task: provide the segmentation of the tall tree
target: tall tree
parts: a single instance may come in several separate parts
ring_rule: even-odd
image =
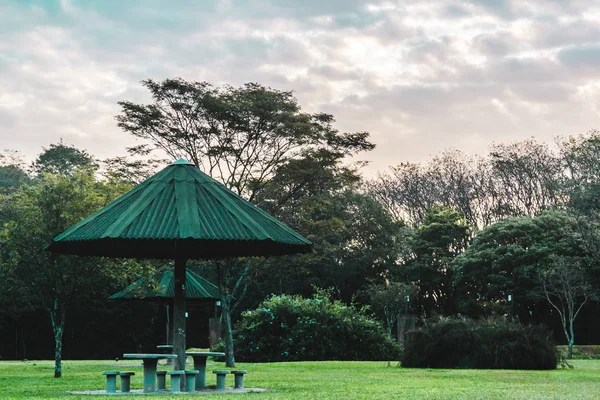
[[[130,185],[136,185],[142,182],[157,172],[158,172],[159,167],[169,164],[168,160],[156,159],[150,159],[146,160],[132,159],[127,157],[119,156],[113,158],[109,158],[102,161],[105,176],[111,181],[118,182]]]
[[[433,184],[428,178],[428,173],[427,168],[418,164],[410,163],[402,163],[392,168],[390,174],[381,174],[376,180],[369,182],[369,193],[383,205],[389,213],[395,217],[398,221],[404,221],[413,226],[417,226],[424,219],[428,209],[437,204],[436,189]]]
[[[511,216],[527,215],[532,216],[544,209],[560,205],[565,201],[561,183],[564,179],[564,165],[558,153],[550,149],[548,145],[532,140],[494,145],[486,156],[470,157],[457,150],[444,151],[425,164],[404,163],[391,168],[390,172],[381,175],[370,182],[370,193],[393,214],[415,227],[421,223],[431,206],[444,206],[460,212],[471,226],[481,228],[501,219]]]
[[[582,308],[597,292],[590,283],[590,277],[588,271],[582,264],[582,260],[578,257],[552,257],[550,268],[541,272],[540,276],[542,291],[542,295],[549,303],[558,314],[568,347],[567,359],[572,359],[573,346],[575,343],[575,334],[574,323]]]
[[[206,82],[189,82],[182,79],[168,79],[161,82],[146,80],[141,83],[150,91],[153,100],[152,104],[137,104],[126,101],[120,102],[121,112],[116,118],[120,127],[125,131],[143,140],[142,144],[129,149],[130,154],[146,156],[157,149],[172,158],[184,157],[252,202],[257,195],[279,171],[294,162],[319,154],[333,159],[334,165],[345,157],[375,147],[368,140],[368,132],[342,133],[333,128],[334,119],[332,115],[321,113],[303,113],[292,92],[274,90],[255,83],[249,83],[237,88],[231,86],[215,87]],[[225,324],[224,334],[227,339],[227,366],[234,366],[230,324]],[[226,283],[221,281],[222,302],[231,302],[230,289],[225,289]],[[218,274],[221,279],[232,274],[222,272]],[[231,308],[229,304],[225,304],[224,312]],[[226,263],[221,266],[226,269],[232,263]],[[231,316],[224,315],[225,322]]]
[[[64,144],[61,138],[60,143],[50,144],[49,148],[44,148],[42,153],[35,160],[32,165],[32,170],[35,175],[40,175],[44,173],[67,175],[71,175],[77,172],[79,168],[97,168],[98,166],[93,157],[84,150],[81,150],[71,145]]]
[[[420,312],[423,316],[430,317],[434,314],[453,315],[457,312],[455,301],[452,264],[455,258],[467,248],[472,230],[461,215],[455,211],[442,207],[433,207],[428,212],[422,224],[413,232],[409,245],[411,253],[398,268],[400,279],[415,283],[418,289],[416,302]]]
[[[25,163],[22,156],[19,152],[12,150],[5,150],[4,153],[0,153],[0,192],[4,193],[8,193],[18,189],[21,185],[29,183],[30,178],[25,170]]]
[[[503,217],[524,215],[533,216],[545,209],[557,206],[561,203],[560,183],[563,170],[560,158],[546,145],[532,139],[508,144],[500,144],[493,146],[490,152],[490,159],[494,178],[498,180],[500,186],[504,192],[500,206]]]
[[[310,114],[302,112],[292,92],[270,89],[256,83],[249,83],[238,88],[230,86],[215,87],[206,82],[189,82],[182,79],[168,79],[162,82],[148,80],[141,82],[151,93],[154,103],[145,105],[124,101],[120,102],[122,114],[116,117],[119,126],[125,131],[144,140],[144,144],[128,149],[132,155],[146,155],[158,148],[172,158],[184,157],[250,201],[268,178],[272,177],[278,168],[289,160],[300,157],[307,149],[323,149],[342,156],[371,149],[375,146],[367,141],[368,133],[341,133],[332,127],[334,120],[332,115],[321,113]]]
[[[44,247],[50,242],[52,238],[105,204],[120,192],[122,188],[109,186],[96,181],[92,170],[77,171],[71,176],[43,174],[34,185],[23,186],[13,193],[2,196],[0,203],[0,214],[4,222],[0,235],[0,274],[2,278],[3,289],[9,291],[15,296],[11,301],[17,301],[28,307],[45,309],[48,313],[53,330],[55,349],[55,377],[62,377],[62,350],[64,330],[67,311],[80,294],[90,292],[89,287],[94,285],[105,274],[117,274],[125,264],[117,263],[111,264],[109,269],[106,260],[74,257],[57,256],[45,251]]]
[[[584,135],[572,136],[558,141],[559,148],[565,171],[563,179],[563,189],[569,205],[573,210],[590,218],[596,221],[600,207],[600,131],[593,130]]]
[[[530,313],[539,301],[540,275],[550,267],[552,257],[588,257],[585,240],[580,231],[578,220],[566,212],[554,210],[548,210],[535,217],[526,216],[507,218],[485,228],[476,235],[468,249],[455,260],[455,284],[459,293],[462,311],[472,315],[494,312],[510,312],[517,318],[524,320],[529,319]]]
[[[336,158],[327,157],[319,153],[297,160],[292,160],[280,168],[276,174],[255,197],[255,203],[311,240],[314,244],[312,253],[288,258],[267,260],[263,265],[250,271],[252,290],[248,290],[245,307],[256,307],[268,294],[298,294],[310,297],[315,287],[332,288],[336,297],[350,302],[357,290],[372,279],[378,282],[383,282],[397,261],[405,243],[401,236],[404,226],[393,218],[373,199],[362,192],[357,167],[343,164]]]
[[[365,289],[366,294],[370,297],[371,303],[375,310],[383,315],[388,335],[392,335],[394,325],[403,311],[406,318],[409,300],[416,293],[416,286],[400,282],[387,282],[382,284],[370,283]],[[398,339],[403,337],[404,332],[398,331]],[[398,341],[403,342],[401,339]]]

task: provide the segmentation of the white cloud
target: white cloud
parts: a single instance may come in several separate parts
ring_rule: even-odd
[[[304,110],[333,112],[340,130],[368,130],[379,147],[368,157],[378,169],[404,161],[421,161],[449,146],[475,152],[484,150],[490,143],[536,136],[551,141],[557,134],[577,134],[597,126],[600,94],[596,71],[600,63],[599,27],[600,9],[583,0],[535,2],[484,0],[468,2],[445,0],[394,2],[353,0],[286,2],[264,0],[204,2],[178,2],[176,7],[160,1],[95,3],[65,0],[52,9],[43,5],[0,4],[0,16],[5,24],[0,49],[0,125],[1,148],[10,147],[23,151],[29,158],[60,137],[102,158],[119,154],[134,141],[117,128],[113,116],[119,112],[118,100],[146,101],[148,97],[138,81],[180,76],[186,79],[238,85],[250,81],[295,92]]]

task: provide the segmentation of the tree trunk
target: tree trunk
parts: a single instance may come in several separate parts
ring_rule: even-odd
[[[574,307],[571,307],[569,311],[570,311],[569,322],[569,330],[570,336],[568,339],[568,348],[567,359],[572,359],[573,352],[573,348],[575,341],[574,326],[574,322],[576,315],[576,313],[574,313]]]
[[[569,341],[568,346],[567,359],[572,359],[573,353],[573,342],[571,341]]]
[[[55,350],[54,354],[55,358],[55,363],[54,378],[62,378],[62,352],[63,336],[66,313],[65,306],[59,302],[59,298],[55,298],[53,306],[49,311],[53,330],[55,346]]]
[[[185,370],[186,362],[186,358],[185,354],[186,348],[186,334],[185,317],[186,301],[185,296],[186,274],[185,276],[186,262],[184,259],[176,259],[174,270],[174,293],[173,316],[173,331],[172,335],[173,347],[173,354],[177,354],[177,358],[173,363],[173,370]]]

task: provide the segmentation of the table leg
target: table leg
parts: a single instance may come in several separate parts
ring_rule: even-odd
[[[143,392],[147,393],[156,392],[156,375],[157,365],[158,359],[152,358],[154,359],[143,359]]]
[[[206,388],[206,366],[207,356],[194,356],[194,369],[200,371],[196,378],[196,384],[195,389],[198,390]]]

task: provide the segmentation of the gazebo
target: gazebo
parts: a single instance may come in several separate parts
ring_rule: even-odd
[[[109,300],[142,301],[146,301],[160,303],[164,303],[166,310],[166,336],[165,345],[171,344],[170,323],[175,284],[174,277],[174,273],[172,269],[163,269],[158,271],[150,277],[146,278],[141,278],[135,281],[122,290],[110,296]],[[186,270],[186,302],[198,305],[214,302],[220,299],[219,288],[214,284],[188,268]]]
[[[152,176],[106,206],[54,238],[47,250],[57,253],[85,256],[98,256],[155,259],[171,259],[175,261],[174,274],[174,295],[173,338],[174,353],[178,356],[173,369],[185,370],[185,317],[186,261],[190,259],[216,259],[251,256],[273,256],[306,252],[310,251],[311,242],[262,210],[247,201],[201,171],[188,161],[180,159]]]

